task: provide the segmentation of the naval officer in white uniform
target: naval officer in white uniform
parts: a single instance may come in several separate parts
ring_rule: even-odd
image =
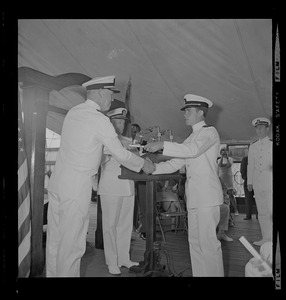
[[[88,211],[92,186],[92,176],[97,174],[101,159],[103,146],[107,147],[112,155],[121,163],[132,170],[138,172],[143,168],[147,174],[150,163],[126,150],[122,145],[108,117],[100,111],[108,111],[112,101],[115,83],[115,76],[108,76],[93,79],[83,84],[87,91],[87,100],[71,109],[66,116],[62,128],[60,148],[57,155],[55,168],[52,173],[48,188],[48,219],[46,253],[46,277],[80,277],[80,264],[81,258],[85,252],[87,234],[89,219]]]
[[[272,195],[272,166],[273,162],[272,157],[272,149],[273,143],[268,136],[271,123],[269,119],[262,117],[253,120],[252,124],[255,128],[257,135],[259,139],[250,145],[248,155],[247,178],[247,187],[249,191],[255,190],[254,191],[258,214],[258,218],[261,230],[262,240],[253,242],[255,245],[260,246],[264,243],[272,240],[272,232],[273,228],[272,217],[272,206],[273,202]]]
[[[186,167],[186,179],[185,190],[187,202],[188,218],[188,236],[193,276],[197,276],[201,277],[208,276],[212,276],[220,277],[224,276],[224,270],[222,256],[221,244],[216,235],[216,228],[220,220],[220,206],[223,202],[223,196],[222,187],[218,175],[218,171],[217,158],[219,153],[220,139],[217,130],[211,126],[207,126],[204,120],[208,110],[213,104],[210,100],[204,98],[196,95],[189,94],[184,97],[185,105],[181,110],[185,111],[186,124],[192,127],[192,133],[182,144],[170,142],[156,142],[145,145],[146,151],[155,152],[163,148],[163,155],[177,157],[169,161],[155,164],[157,170],[151,174],[173,173],[185,165]]]
[[[119,267],[123,266],[129,268],[140,263],[130,261],[130,247],[133,224],[134,200],[134,181],[119,179],[118,177],[121,173],[120,163],[115,158],[111,156],[108,149],[104,148],[104,154],[101,165],[101,174],[97,192],[101,197],[103,235],[105,259],[109,272],[114,275],[121,274]],[[114,100],[111,105],[110,109],[107,113],[114,127],[116,132],[124,147],[129,150],[134,149],[138,149],[129,147],[133,140],[122,136],[125,124],[127,110],[122,101]]]

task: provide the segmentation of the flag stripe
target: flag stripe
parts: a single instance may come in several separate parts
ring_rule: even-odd
[[[19,230],[21,226],[25,219],[29,216],[30,216],[30,195],[29,192],[27,196],[21,204],[18,209],[18,228]]]
[[[28,277],[30,273],[31,261],[31,223],[30,190],[28,167],[26,156],[25,146],[23,137],[24,135],[23,128],[23,121],[22,117],[21,104],[18,97],[18,277]]]
[[[24,184],[18,192],[18,208],[19,208],[28,196],[28,194],[30,199],[30,192],[28,187],[28,179],[26,179],[27,183],[26,181]]]
[[[24,183],[28,175],[27,159],[26,158],[20,166],[19,164],[18,173],[18,192]]]
[[[29,195],[30,198],[30,193],[28,185],[28,178],[26,178],[26,180],[21,188],[18,192],[18,208],[20,207],[23,202],[24,202],[28,195]]]
[[[19,244],[24,240],[26,235],[28,234],[31,229],[30,226],[31,228],[30,219],[30,212],[23,222],[18,231],[18,244]]]
[[[18,255],[19,261],[19,265],[30,250],[30,245],[31,231],[29,230],[28,232],[21,243],[20,242],[19,249],[19,257]]]
[[[31,257],[31,255],[30,250],[25,257],[24,257],[22,261],[19,265],[18,277],[22,277],[21,278],[25,277],[29,277],[30,273]]]
[[[30,251],[30,247],[31,231],[29,231],[22,242],[19,246],[18,251],[18,267],[19,265],[18,276],[21,277],[26,277],[28,272],[30,269],[31,255]]]

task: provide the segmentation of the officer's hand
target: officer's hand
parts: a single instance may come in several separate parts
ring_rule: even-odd
[[[158,142],[153,142],[149,143],[146,145],[145,145],[144,149],[149,152],[157,152],[159,150],[163,149],[164,143],[160,141],[156,141]]]
[[[250,193],[253,189],[253,185],[252,184],[248,184],[247,187],[248,191],[250,191]]]
[[[150,174],[154,172],[156,168],[154,163],[148,158],[146,159],[144,159],[144,164],[142,168],[142,169],[146,174]]]

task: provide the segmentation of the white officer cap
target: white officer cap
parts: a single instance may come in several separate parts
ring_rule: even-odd
[[[252,125],[255,127],[259,125],[264,125],[269,126],[271,123],[269,119],[264,117],[258,117],[260,118],[256,118],[252,121]]]
[[[114,99],[111,104],[109,111],[106,114],[109,118],[114,119],[128,119],[126,115],[127,115],[127,110],[125,107],[125,103],[116,99]]]
[[[129,119],[126,117],[127,111],[125,108],[118,108],[116,109],[115,109],[105,114],[110,118],[113,119]]]
[[[212,101],[209,100],[203,97],[196,95],[190,94],[188,94],[184,96],[184,104],[185,104],[183,108],[181,108],[182,111],[189,107],[205,107],[207,108],[212,107],[213,104]]]
[[[82,84],[82,86],[86,88],[86,90],[109,89],[115,93],[117,93],[121,92],[115,89],[114,90],[115,84],[115,77],[113,74],[112,76],[98,77],[92,79]]]

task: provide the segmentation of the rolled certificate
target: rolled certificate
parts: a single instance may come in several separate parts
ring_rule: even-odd
[[[136,148],[144,148],[144,145],[136,144],[130,144],[129,147]]]
[[[239,239],[239,240],[253,256],[255,258],[261,261],[261,263],[265,269],[266,270],[271,273],[272,273],[272,270],[268,264],[260,255],[252,246],[245,238],[246,237],[242,236]]]

